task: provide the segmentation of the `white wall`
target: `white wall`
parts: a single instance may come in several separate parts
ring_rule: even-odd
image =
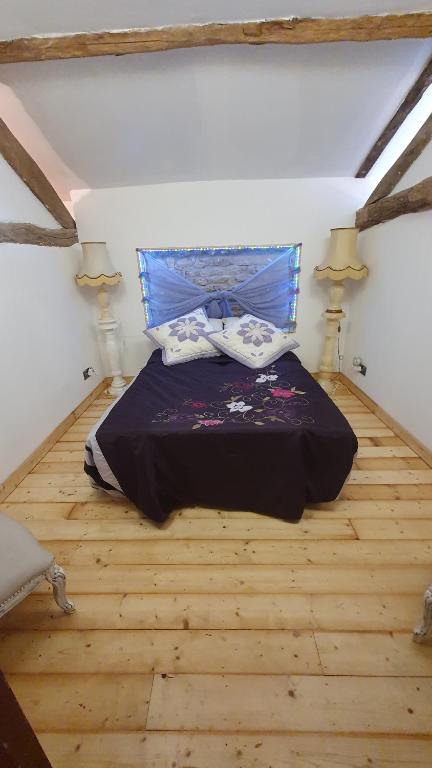
[[[81,252],[79,246],[68,248],[54,248],[20,245],[0,244],[0,319],[1,341],[0,408],[0,482],[4,480],[86,396],[97,384],[103,372],[95,336],[93,315],[86,299],[73,282]],[[0,156],[0,221],[28,221],[41,226],[58,227],[50,215]],[[100,375],[83,382],[82,370],[91,364]]]
[[[345,350],[344,371],[373,399],[430,449],[432,449],[432,407],[431,402],[432,360],[432,211],[402,216],[384,224],[378,225],[360,234],[359,240],[361,256],[370,269],[370,275],[363,284],[350,286],[350,316]],[[397,186],[398,190],[411,185],[432,174],[432,152],[429,146]],[[362,356],[367,366],[367,373],[365,377],[355,372],[351,365],[353,354]]]
[[[392,194],[407,188],[417,183],[432,174],[432,142],[430,142],[408,170],[406,174],[402,177],[396,186]],[[432,92],[432,85],[430,89]]]
[[[246,244],[262,245],[277,243],[303,242],[297,337],[301,345],[298,355],[310,370],[317,370],[323,335],[323,322],[320,316],[325,307],[328,287],[313,280],[313,267],[324,259],[331,227],[352,226],[355,212],[369,195],[371,181],[349,179],[291,179],[284,180],[196,182],[71,192],[80,240],[106,240],[115,268],[123,272],[124,282],[112,291],[114,312],[121,323],[125,372],[131,376],[145,364],[152,346],[143,335],[144,317],[135,248],[140,247],[203,246]]]

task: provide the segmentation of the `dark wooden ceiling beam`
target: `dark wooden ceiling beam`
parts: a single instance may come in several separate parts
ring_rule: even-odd
[[[429,177],[409,188],[365,206],[357,211],[355,224],[358,229],[363,230],[384,222],[391,220],[405,214],[418,212],[432,209],[432,177]]]
[[[432,139],[432,116],[431,114],[408,146],[378,184],[364,205],[368,205],[390,194],[412,165]]]
[[[75,229],[75,221],[53,187],[37,164],[16,138],[4,121],[0,117],[0,152],[11,167],[51,214],[60,225],[68,229]]]
[[[309,44],[352,41],[363,42],[409,38],[426,38],[432,36],[432,12],[427,12],[379,15],[368,15],[350,18],[293,18],[258,21],[227,22],[97,32],[50,36],[37,36],[0,41],[0,63],[8,63],[141,53],[193,47],[238,44],[260,45],[268,43],[279,44]]]
[[[78,242],[77,232],[75,228],[69,229],[62,228],[56,229],[43,228],[29,223],[23,223],[7,222],[5,223],[0,223],[0,243],[24,244],[55,247],[68,247]]]
[[[410,113],[419,101],[426,90],[432,82],[432,58],[431,58],[411,88],[393,116],[371,148],[366,157],[360,166],[356,174],[356,178],[362,178],[367,175],[395,134]]]

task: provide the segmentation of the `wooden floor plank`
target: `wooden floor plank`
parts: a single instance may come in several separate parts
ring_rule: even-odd
[[[425,461],[417,457],[411,458],[385,457],[380,458],[375,457],[371,458],[356,458],[354,463],[356,469],[369,471],[409,469],[414,470],[427,470],[429,468]],[[77,471],[76,467],[68,464],[71,468],[64,471]]]
[[[118,520],[105,522],[104,520],[79,520],[71,519],[64,521],[59,520],[54,527],[44,521],[33,521],[29,523],[29,528],[39,540],[96,540],[171,539],[188,539],[192,541],[196,539],[254,539],[259,540],[274,539],[302,540],[311,538],[324,540],[355,539],[356,535],[349,520],[327,519],[306,520],[294,525],[288,522],[271,518],[261,517],[257,519],[234,519],[228,523],[225,519],[202,520],[190,520],[176,517],[164,527],[158,527],[146,520]]]
[[[103,520],[107,521],[111,520],[136,519],[142,519],[142,515],[136,506],[127,499],[119,500],[110,498],[109,500],[94,502],[77,502],[74,506],[72,519],[89,520]],[[428,503],[430,502],[411,502],[415,504]]]
[[[382,484],[386,485],[399,484],[432,484],[432,469],[418,470],[403,469],[393,470],[357,470],[353,469],[348,479],[348,484],[365,485]],[[46,465],[40,465],[42,469],[38,472],[29,474],[20,484],[18,488],[32,488],[49,486],[63,488],[73,486],[87,486],[89,482],[88,476],[83,472],[83,462],[74,462],[73,472],[64,472],[64,464],[59,463],[56,471],[46,473]],[[41,470],[44,474],[40,474]]]
[[[211,539],[218,540],[272,540],[276,539],[297,540],[333,540],[330,531],[338,532],[334,538],[350,540],[356,537],[350,534],[350,528],[324,526],[324,523],[347,523],[345,520],[320,519],[306,520],[301,527],[275,521],[267,525],[265,520],[260,521],[260,525],[249,519],[243,521],[236,519],[228,522],[224,520],[180,520],[166,528],[157,528],[147,521],[130,519],[109,521],[101,520],[69,520],[57,520],[55,526],[44,520],[30,520],[27,527],[40,541],[106,541],[165,540],[186,539],[190,541]],[[355,525],[360,526],[360,518]]]
[[[102,565],[97,567],[89,566],[84,569],[80,566],[68,566],[68,583],[70,592],[87,594],[114,593],[216,594],[231,593],[254,594],[298,594],[311,593],[330,594],[342,591],[346,594],[371,593],[422,594],[430,581],[430,566],[382,566],[378,567],[301,565],[295,566],[268,566],[264,565],[236,566],[178,566]],[[36,591],[43,592],[49,589],[43,582]]]
[[[1,626],[2,630],[47,630],[51,631],[113,629],[249,629],[306,630],[315,629],[341,631],[410,631],[418,622],[422,609],[422,595],[359,594],[355,595],[321,594],[263,595],[245,594],[203,595],[126,594],[71,595],[77,606],[77,612],[67,616],[58,609],[49,593],[32,595],[14,610],[2,618]]]
[[[181,673],[248,674],[321,674],[322,670],[312,632],[268,630],[182,630],[107,630],[85,631],[64,630],[60,632],[44,631],[25,631],[18,636],[13,632],[0,632],[0,665],[5,674],[16,673],[34,675],[46,673],[70,674],[153,673],[177,674]]]
[[[339,500],[332,502],[308,506],[304,511],[303,520],[310,519],[325,519],[332,518],[339,519],[362,518],[427,518],[432,517],[432,500],[384,500],[380,501],[362,500]],[[135,512],[139,514],[134,507],[108,504],[77,503],[72,514],[72,519],[105,519],[118,520],[133,517]],[[176,512],[176,516],[188,519],[244,519],[249,518],[256,519],[260,516],[255,513],[242,511],[229,511],[196,507],[180,509]]]
[[[112,501],[108,502],[92,503],[80,502],[74,505],[73,512],[70,519],[77,520],[99,520],[104,521],[141,520],[143,519],[141,512],[132,504],[126,500],[125,503],[118,501],[114,504]],[[254,519],[256,517],[251,513],[245,515],[243,519],[250,518]],[[179,515],[179,513],[175,513],[172,518],[174,521]],[[220,517],[216,514],[211,516],[217,520]]]
[[[8,681],[32,727],[38,732],[75,731],[113,731],[144,730],[146,726],[148,707],[152,685],[152,675],[111,675],[107,674],[93,675],[58,675],[54,674],[40,675],[20,675],[7,675]]]
[[[83,465],[81,462],[76,472],[56,474],[34,473],[27,475],[25,479],[19,484],[18,489],[29,488],[43,488],[47,487],[51,488],[67,489],[71,487],[82,487],[86,490],[89,486],[89,479],[83,470]]]
[[[314,621],[310,595],[180,595],[135,595],[131,594],[83,595],[72,595],[78,610],[73,614],[66,616],[57,610],[50,594],[34,594],[2,619],[1,627],[5,629],[32,629],[58,631],[73,629],[249,629],[299,629],[306,630],[321,626]],[[404,611],[410,616],[414,612],[410,601],[414,601],[417,615],[421,601],[405,595],[393,612],[401,616]],[[404,629],[405,625],[401,626],[399,617],[395,628]],[[340,628],[338,624],[331,628]]]
[[[377,446],[393,446],[391,447],[405,445],[402,439],[393,434],[389,436],[376,436],[371,438],[371,443],[363,443],[361,437],[358,437],[358,443],[361,447],[361,445],[371,444]]]
[[[367,412],[365,413],[347,413],[346,417],[348,421],[353,428],[360,427],[386,427],[385,423],[373,414]],[[70,428],[73,429],[74,427]]]
[[[93,413],[102,414],[106,411],[109,406],[110,405],[104,404],[99,404],[95,400],[83,413],[83,415],[93,415]],[[356,402],[361,402],[356,398],[355,403]]]
[[[82,457],[84,453],[85,440],[76,441],[68,440],[61,440],[53,446],[51,450],[54,452],[60,451],[58,452],[72,451],[77,452],[77,451],[81,452]]]
[[[74,503],[45,503],[41,504],[35,503],[21,503],[5,502],[0,505],[0,511],[12,518],[19,521],[34,520],[49,520],[66,519],[69,515],[74,507]]]
[[[89,429],[85,432],[79,433],[71,433],[69,429],[68,431],[63,434],[61,441],[56,445],[61,445],[61,449],[60,447],[59,450],[84,450],[86,440]]]
[[[62,441],[67,441],[70,436],[74,440],[78,440],[82,437],[83,440],[87,436],[91,429],[90,425],[77,425],[75,421],[75,424],[71,427],[64,433],[62,437]]]
[[[342,403],[335,403],[339,409],[344,415],[357,414],[368,414],[371,412],[365,406],[360,403],[350,402],[346,402]]]
[[[8,497],[8,502],[15,502],[24,503],[28,502],[33,503],[72,502],[81,502],[94,500],[99,501],[106,499],[106,495],[103,491],[94,489],[89,485],[80,487],[17,487]]]
[[[304,731],[415,734],[429,734],[432,720],[432,680],[424,678],[387,678],[384,685],[381,678],[357,677],[320,677],[176,675],[172,677],[155,675],[147,724],[150,730],[192,729],[196,731],[238,730],[283,731]]]
[[[354,432],[358,438],[365,437],[395,437],[394,433],[390,429],[386,427],[377,427],[358,427],[354,428]],[[64,435],[62,440],[66,439]]]
[[[347,403],[352,403],[362,405],[362,403],[359,398],[358,398],[352,393],[348,393],[340,394],[337,393],[333,394],[329,394],[330,398],[338,407],[342,404]]]
[[[407,446],[403,445],[397,445],[393,446],[360,446],[357,453],[357,458],[369,458],[398,457],[408,457],[415,458],[416,456],[415,452]]]
[[[432,468],[425,470],[401,470],[393,471],[389,470],[377,471],[369,471],[353,470],[347,483],[352,484],[368,485],[373,484],[383,484],[387,485],[398,484],[428,484],[432,483]]]
[[[44,546],[55,555],[58,562],[65,566],[130,565],[252,565],[309,565],[429,565],[432,561],[432,535],[431,540],[411,541],[361,540],[340,541],[312,540],[303,541],[277,540],[211,540],[191,541],[185,540],[113,541],[45,541]]]
[[[88,415],[88,411],[86,411],[81,417],[77,419],[74,425],[75,426],[92,426],[96,424],[99,420],[99,415],[91,416],[93,415]]]
[[[432,520],[418,520],[414,519],[406,520],[389,519],[383,520],[371,520],[360,519],[352,521],[355,528],[360,539],[384,539],[391,540],[396,539],[425,540],[432,539]]]
[[[348,519],[377,518],[381,519],[386,518],[408,519],[413,518],[432,518],[432,499],[408,500],[401,499],[372,501],[356,499],[358,500],[345,500],[319,505],[306,509],[304,515],[305,519],[326,518],[343,518]]]
[[[423,499],[428,500],[432,500],[432,484],[428,483],[419,485],[413,484],[397,484],[383,485],[379,484],[365,485],[345,485],[340,494],[339,498],[342,500],[353,500],[357,499],[372,500],[398,499],[405,500]]]
[[[54,448],[46,454],[41,460],[41,463],[60,462],[83,462],[84,458],[84,454],[83,450],[56,450]]]
[[[413,627],[417,625],[422,608],[422,598],[418,595],[395,595],[391,594],[375,595],[321,595],[313,594],[311,598],[313,617],[319,629],[330,631],[336,628],[341,631],[353,632],[392,631],[402,631],[411,632]]]
[[[414,675],[432,677],[432,652],[430,648],[412,642],[412,634],[376,633],[349,631],[351,632],[315,632],[318,651],[326,675],[349,675],[392,676],[397,677]]]
[[[30,476],[34,476],[36,474],[44,474],[53,476],[57,475],[72,474],[77,474],[82,475],[83,473],[84,455],[78,455],[77,461],[62,461],[40,462],[32,471]],[[88,484],[88,476],[83,476],[84,484]],[[26,487],[25,483],[22,487]]]
[[[61,768],[76,768],[78,759],[88,768],[124,768],[127,755],[127,768],[168,768],[174,764],[181,768],[279,768],[397,768],[429,768],[432,764],[432,741],[416,738],[404,739],[400,738],[348,737],[319,734],[273,734],[257,732],[252,734],[223,732],[218,734],[182,732],[166,732],[160,733],[148,731],[144,739],[143,733],[108,733],[40,734],[40,741],[49,758]]]
[[[415,518],[432,517],[432,499],[430,500],[400,500],[366,501],[358,500],[338,501],[310,506],[305,509],[302,520],[335,518],[342,519],[370,517],[377,518]],[[70,519],[89,520],[110,520],[141,519],[141,514],[135,506],[126,500],[123,502],[110,500],[106,502],[79,502],[75,504]],[[230,511],[198,507],[178,509],[174,514],[173,519],[181,518],[186,519],[219,519],[230,520],[239,519],[243,520],[250,519],[257,520],[263,518],[256,513],[245,511]],[[32,505],[41,508],[43,505]]]

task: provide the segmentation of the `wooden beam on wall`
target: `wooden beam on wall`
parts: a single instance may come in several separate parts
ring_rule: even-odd
[[[13,134],[4,121],[0,117],[0,152],[11,167],[51,214],[59,224],[67,229],[75,229],[75,221],[53,187],[37,164]]]
[[[432,177],[429,177],[415,185],[391,196],[383,198],[375,202],[365,206],[357,211],[355,224],[361,231],[376,225],[393,219],[405,214],[418,212],[432,209]]]
[[[390,194],[414,162],[420,155],[432,138],[432,113],[408,146],[378,184],[364,205],[368,205]]]
[[[432,82],[432,58],[431,58],[415,82],[391,119],[387,124],[360,166],[356,174],[356,178],[363,178],[367,175],[390,141],[422,96]]]
[[[54,229],[44,228],[28,223],[22,223],[8,222],[6,223],[0,223],[0,243],[28,244],[35,245],[57,247],[68,247],[79,241],[76,228],[64,228]]]
[[[363,42],[409,38],[426,38],[432,36],[432,12],[427,12],[336,18],[301,18],[295,17],[274,20],[212,23],[114,31],[107,31],[42,37],[38,36],[0,41],[0,63],[8,63],[141,53],[183,48],[232,44],[309,44],[350,41]]]

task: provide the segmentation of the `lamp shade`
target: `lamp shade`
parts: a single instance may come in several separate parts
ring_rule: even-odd
[[[357,254],[357,243],[358,229],[354,227],[348,228],[339,228],[331,229],[330,245],[328,255],[326,261],[318,267],[315,267],[315,277],[318,279],[328,278],[335,281],[341,281],[348,278],[359,280],[367,276],[368,270],[366,266],[361,264]]]
[[[119,283],[122,278],[121,273],[116,271],[111,262],[105,242],[82,242],[81,245],[83,253],[83,261],[79,272],[76,276],[76,280],[79,285],[89,285],[97,287],[104,284],[113,285]]]

